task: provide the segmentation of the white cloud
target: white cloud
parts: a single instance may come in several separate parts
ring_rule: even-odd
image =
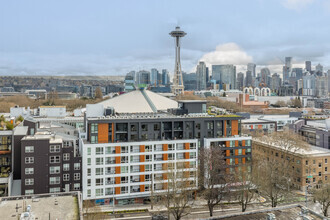
[[[303,9],[314,2],[316,1],[314,0],[282,0],[282,5],[287,8],[289,9],[293,9],[294,10],[299,11]]]
[[[237,71],[237,72],[244,71],[245,71],[247,63],[249,63],[253,61],[252,57],[240,48],[237,44],[233,43],[225,43],[227,44],[222,44],[217,46],[215,51],[214,51],[204,54],[200,60],[205,62],[207,66],[223,64],[232,64],[236,65]]]

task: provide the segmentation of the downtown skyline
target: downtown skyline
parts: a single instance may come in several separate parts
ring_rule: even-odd
[[[42,75],[123,75],[132,70],[168,69],[172,74],[174,69],[174,52],[173,39],[167,34],[178,24],[187,34],[182,43],[181,63],[183,72],[194,72],[199,61],[205,61],[208,66],[219,64],[232,64],[237,66],[237,72],[246,72],[246,64],[252,62],[258,65],[257,71],[264,67],[268,67],[272,73],[276,72],[282,74],[283,59],[287,56],[293,57],[293,67],[303,67],[306,60],[311,60],[314,66],[321,63],[327,71],[330,67],[330,46],[327,39],[330,28],[326,22],[330,16],[330,1],[310,0],[292,0],[266,1],[262,0],[222,2],[216,1],[156,1],[131,1],[119,2],[99,0],[95,2],[71,1],[45,2],[37,0],[27,2],[21,1],[2,2],[0,12],[0,75]]]

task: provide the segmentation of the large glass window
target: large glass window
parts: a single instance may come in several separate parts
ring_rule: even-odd
[[[59,174],[60,172],[60,166],[53,166],[49,167],[50,172],[49,170],[50,174]]]
[[[51,145],[50,148],[50,153],[55,153],[60,152],[60,145]]]
[[[50,177],[49,179],[50,185],[59,184],[60,182],[60,177]]]
[[[91,133],[98,133],[98,124],[96,123],[92,123],[91,126]]]
[[[34,146],[26,146],[25,149],[25,153],[34,153]]]

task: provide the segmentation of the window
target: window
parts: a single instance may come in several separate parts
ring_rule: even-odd
[[[91,126],[91,133],[98,133],[98,124],[96,123],[92,123]]]
[[[327,167],[325,167],[325,171],[327,172]]]
[[[34,174],[34,168],[25,168],[25,173],[26,175],[33,174]]]
[[[91,142],[92,144],[97,143],[98,143],[98,136],[96,136],[92,135],[91,138]]]
[[[87,176],[91,176],[91,169],[89,167],[87,170]]]
[[[87,165],[91,165],[91,158],[87,158]]]
[[[25,164],[30,164],[34,163],[34,157],[25,157]]]
[[[141,125],[142,131],[148,131],[148,125],[147,124],[143,124]]]
[[[128,187],[126,186],[122,187],[121,188],[121,194],[129,193],[128,192]]]
[[[319,167],[322,167],[322,165],[323,164],[319,163]]]
[[[80,170],[80,163],[74,163],[74,170]]]
[[[30,179],[25,179],[25,185],[34,185],[34,179],[32,178],[28,178]]]
[[[103,185],[103,178],[98,178],[96,179],[95,180],[95,185],[98,186],[99,186]]]
[[[25,153],[33,153],[34,151],[34,146],[25,146]]]
[[[69,171],[70,169],[70,164],[66,163],[64,164],[63,165],[63,171]]]
[[[87,179],[87,186],[91,186],[91,179]]]
[[[53,187],[49,189],[49,192],[52,193],[56,193],[60,192],[60,187]]]
[[[34,194],[34,190],[32,189],[27,189],[29,190],[25,190],[25,195],[29,195]]]
[[[59,174],[60,172],[60,166],[53,166],[49,167],[50,171],[49,170],[50,174]]]
[[[318,174],[320,177],[322,175],[320,171]]]
[[[96,158],[96,165],[103,165],[103,158]]]
[[[49,179],[50,185],[59,184],[60,182],[60,177],[50,177]]]
[[[297,164],[300,164],[300,160],[298,158],[296,161]]]
[[[308,165],[308,160],[306,160],[305,163],[305,165]]]
[[[103,196],[103,189],[95,189],[95,196]]]
[[[50,148],[50,153],[56,153],[60,152],[60,145],[51,145]]]
[[[103,168],[97,168],[95,169],[96,175],[103,175]]]
[[[70,175],[68,174],[63,174],[63,181],[69,181],[70,179]]]
[[[103,153],[103,147],[96,147],[96,155],[102,155]]]
[[[80,180],[80,173],[74,173],[74,180]]]
[[[87,149],[87,155],[91,155],[91,148],[89,146]]]
[[[70,153],[64,153],[63,156],[63,161],[67,161],[70,160]]]
[[[325,163],[327,163],[327,159],[325,159]]]
[[[91,190],[89,188],[87,191],[87,197],[91,197]]]
[[[50,163],[60,163],[60,156],[50,156]]]
[[[74,186],[74,190],[80,190],[80,183],[75,183]]]
[[[128,147],[126,146],[122,146],[121,149],[121,153],[128,153]]]
[[[124,173],[128,173],[128,166],[123,166],[122,165],[121,170],[122,175]]]
[[[315,162],[317,161],[313,160],[313,164],[317,163]]]

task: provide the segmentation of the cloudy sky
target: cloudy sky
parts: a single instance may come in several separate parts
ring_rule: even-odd
[[[330,0],[197,0],[77,0],[58,0],[54,1],[36,0],[0,0],[0,75],[44,74],[91,75],[123,75],[129,71],[156,68],[167,68],[172,72],[174,68],[174,40],[167,34],[178,25],[187,33],[182,42],[182,70],[188,72],[194,71],[199,60],[205,61],[208,65],[217,64],[238,64],[238,71],[244,71],[247,62],[255,62],[259,67],[268,66],[272,72],[281,72],[282,61],[286,55],[294,57],[294,66],[301,67],[305,60],[311,60],[314,65],[321,63],[327,71],[330,67]]]

